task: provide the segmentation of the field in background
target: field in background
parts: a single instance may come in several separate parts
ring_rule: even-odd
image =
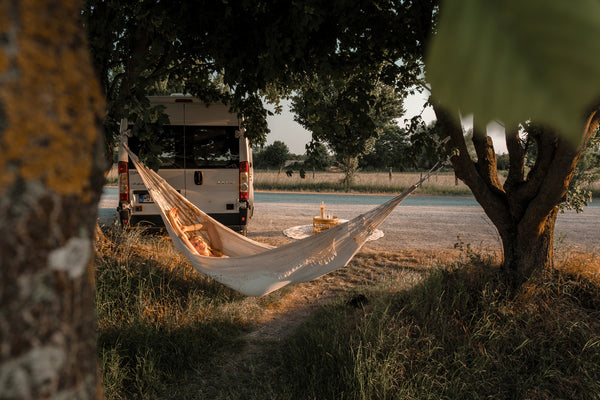
[[[284,172],[256,170],[254,182],[255,190],[276,191],[294,191],[331,192],[346,191],[345,187],[340,183],[343,177],[342,172],[306,172],[304,179],[296,170],[290,177]],[[389,172],[358,172],[355,177],[355,182],[348,191],[366,193],[400,193],[418,181],[425,173],[411,172],[393,172],[390,178]],[[432,176],[423,184],[417,193],[433,195],[472,195],[470,190],[461,180],[456,180],[453,172],[440,172]],[[592,192],[595,199],[600,198],[600,180],[591,185]],[[501,182],[504,179],[501,174]]]
[[[276,191],[338,192],[343,192],[347,190],[340,182],[344,175],[339,172],[307,172],[303,179],[297,170],[290,177],[284,172],[256,170],[254,176],[255,190]],[[391,180],[388,172],[359,172],[356,176],[355,183],[350,187],[350,192],[371,193],[400,193],[415,183],[422,177],[422,173],[408,173],[392,172]],[[417,193],[435,195],[471,195],[470,189],[461,181],[457,182],[453,172],[441,172],[432,176],[423,184]],[[106,179],[108,184],[117,184],[117,175],[116,166],[113,166]],[[592,192],[595,199],[600,198],[600,180],[591,185]]]
[[[343,191],[347,190],[340,182],[344,175],[339,172],[307,172],[303,179],[296,170],[290,177],[283,172],[256,170],[254,183],[256,190],[322,191]],[[422,173],[392,173],[391,178],[388,172],[358,172],[355,177],[354,183],[351,187],[350,191],[366,193],[400,193],[420,180]],[[440,172],[430,177],[419,190],[420,193],[445,195],[470,195],[470,191],[466,185],[460,181],[457,182],[452,172]]]

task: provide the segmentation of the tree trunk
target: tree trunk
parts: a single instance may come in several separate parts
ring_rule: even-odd
[[[347,192],[353,183],[356,172],[358,165],[358,161],[357,157],[353,157],[348,155],[343,155],[343,160],[341,164],[344,175],[342,182]]]
[[[93,249],[93,241],[97,215],[97,204],[102,190],[104,171],[107,167],[103,152],[103,141],[100,129],[104,106],[92,68],[80,18],[81,6],[78,1],[39,2],[25,0],[0,4],[0,399],[60,398],[91,399],[101,395],[96,362]]]
[[[550,268],[554,266],[553,252],[554,232],[555,224],[558,212],[558,207],[555,207],[544,219],[537,224],[523,221],[511,228],[499,232],[502,242],[504,258],[503,268],[508,279],[514,286],[517,286],[531,276],[535,270],[542,268]]]

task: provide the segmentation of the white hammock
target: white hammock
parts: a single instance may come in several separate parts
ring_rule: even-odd
[[[174,189],[155,172],[143,165],[133,153],[124,145],[126,150],[137,169],[152,198],[159,208],[166,228],[175,246],[186,256],[197,271],[237,291],[249,296],[262,296],[285,286],[311,280],[345,266],[358,251],[376,229],[401,201],[410,195],[430,175],[431,171],[406,191],[375,208],[348,221],[307,238],[276,247],[254,241],[229,229],[200,210]],[[224,255],[219,257],[201,255],[192,244],[188,236],[190,231],[202,236],[211,247]]]

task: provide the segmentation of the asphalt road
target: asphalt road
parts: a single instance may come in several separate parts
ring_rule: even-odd
[[[415,206],[402,204],[393,211],[380,228],[384,234],[382,238],[367,243],[365,247],[379,251],[429,249],[451,249],[459,240],[477,249],[500,249],[500,241],[495,228],[479,206]],[[248,228],[248,237],[253,238],[271,238],[275,243],[289,241],[283,234],[283,230],[290,227],[311,224],[313,216],[319,214],[319,208],[313,204],[299,203],[271,203],[255,203],[255,212]],[[583,248],[593,251],[600,251],[600,206],[588,206],[580,214],[570,211],[563,214],[559,214],[555,232],[555,247],[560,248]],[[372,208],[372,205],[337,204],[330,199],[326,208],[340,218],[349,219]],[[104,195],[100,203],[99,210],[100,223],[105,225],[114,223],[116,195]]]

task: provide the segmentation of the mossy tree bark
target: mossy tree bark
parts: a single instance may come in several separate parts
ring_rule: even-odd
[[[579,144],[575,146],[558,139],[552,130],[546,127],[537,126],[527,132],[535,141],[538,149],[535,163],[529,172],[525,174],[525,150],[517,127],[506,128],[506,141],[510,162],[507,179],[501,184],[498,174],[496,156],[491,138],[474,124],[473,141],[476,153],[476,161],[469,155],[462,129],[457,117],[435,103],[434,108],[441,130],[442,137],[450,137],[448,145],[455,152],[451,157],[451,162],[458,178],[465,182],[472,191],[474,196],[497,229],[502,242],[504,257],[503,266],[508,278],[514,286],[520,285],[538,269],[553,266],[553,234],[560,203],[564,201],[578,161],[600,120],[598,109],[591,111]]]
[[[102,395],[97,375],[93,278],[93,240],[97,214],[97,205],[103,186],[103,173],[107,166],[103,154],[103,139],[100,128],[104,105],[91,65],[88,46],[82,29],[80,2],[67,0],[48,2],[23,0],[0,2],[0,399],[57,398],[91,399]]]

